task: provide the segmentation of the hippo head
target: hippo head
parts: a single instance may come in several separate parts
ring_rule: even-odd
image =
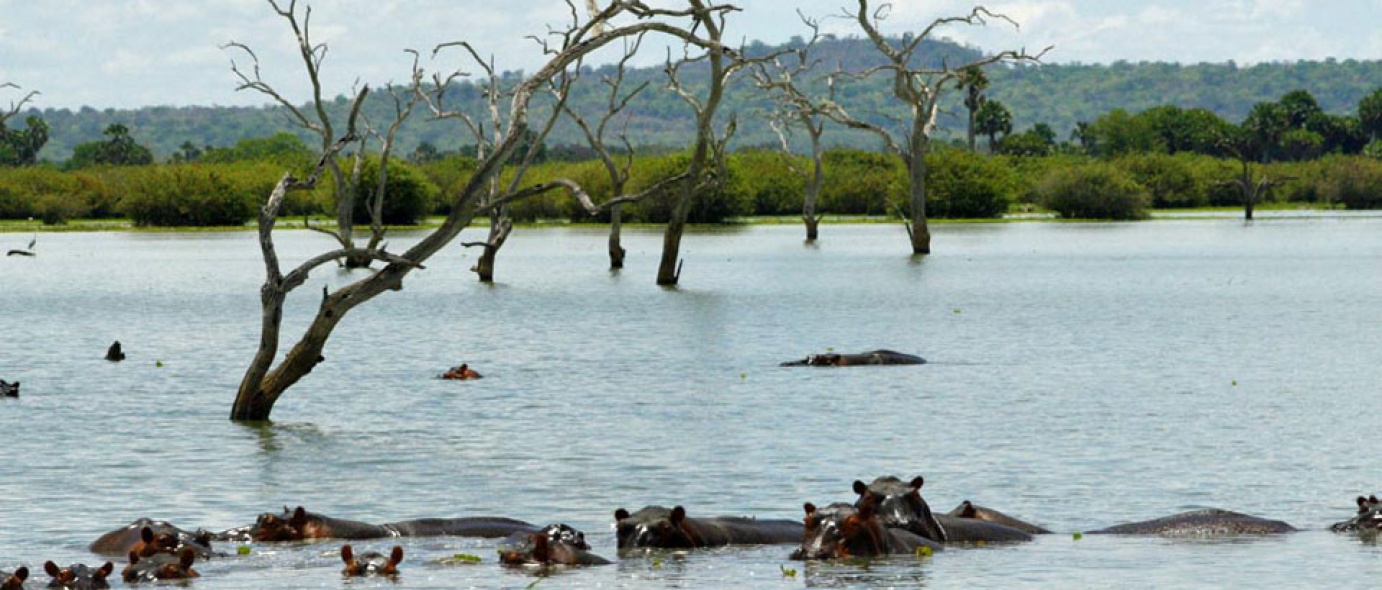
[[[18,381],[11,383],[0,380],[0,397],[19,397],[19,390],[20,384]],[[27,570],[25,570],[26,576],[27,574]]]
[[[248,532],[254,541],[263,542],[288,541],[303,540],[306,536],[305,529],[310,517],[302,506],[290,510],[285,506],[282,514],[262,513]]]
[[[27,567],[20,567],[11,574],[9,573],[0,572],[0,590],[23,590],[24,581],[29,577],[29,571]]]
[[[52,579],[48,585],[50,587],[73,588],[108,588],[107,578],[113,571],[115,565],[111,562],[106,562],[99,568],[91,568],[84,564],[73,564],[63,569],[51,560],[44,564],[44,570]]]
[[[925,480],[919,475],[909,482],[904,482],[893,476],[877,477],[870,485],[856,479],[853,485],[854,492],[860,496],[855,505],[861,507],[865,504],[872,504],[878,515],[886,526],[904,529],[939,543],[944,543],[946,539],[945,529],[935,518],[928,505],[919,492]]]
[[[342,547],[340,554],[345,566],[342,572],[345,577],[368,576],[394,576],[398,574],[397,566],[403,559],[403,550],[401,546],[394,546],[387,557],[377,552],[370,552],[355,556],[351,544],[347,544]]]
[[[677,506],[670,510],[656,506],[650,506],[632,514],[621,508],[615,512],[618,549],[642,548],[690,549],[702,545],[699,535],[687,521],[685,509],[681,506]]]
[[[1331,525],[1330,529],[1335,532],[1353,532],[1376,533],[1382,530],[1382,503],[1376,495],[1366,497],[1360,496],[1356,497],[1357,512],[1353,518]]]
[[[793,559],[808,560],[874,556],[886,553],[883,524],[875,512],[872,504],[866,502],[863,506],[857,507],[847,503],[834,503],[820,509],[809,503],[805,503],[805,532],[802,545],[790,555]]]
[[[161,554],[141,558],[134,550],[129,553],[129,563],[122,572],[122,578],[128,583],[133,583],[160,580],[175,580],[195,578],[201,575],[192,567],[197,557],[196,551],[190,547],[184,547],[177,555]]]

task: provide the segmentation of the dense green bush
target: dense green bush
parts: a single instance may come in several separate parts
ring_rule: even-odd
[[[907,202],[907,171],[901,159],[893,155],[843,148],[833,148],[825,151],[823,161],[826,172],[820,196],[819,210],[839,214],[862,215],[883,215],[892,213],[889,201],[901,206]]]
[[[1173,156],[1165,153],[1148,152],[1124,155],[1113,160],[1114,166],[1130,174],[1132,178],[1148,190],[1151,200],[1151,206],[1156,208],[1201,207],[1208,204],[1208,198],[1204,191],[1204,187],[1195,177],[1191,167],[1186,158],[1189,154]]]
[[[927,213],[932,218],[1000,218],[1008,209],[1016,192],[1016,178],[1011,169],[1000,160],[962,150],[946,149],[932,152],[926,156],[927,174]]]
[[[802,212],[805,195],[805,179],[799,171],[810,173],[812,163],[808,157],[789,156],[776,149],[741,150],[729,156],[729,165],[734,172],[731,190],[754,204],[752,212],[757,215],[781,215],[796,214]]]
[[[387,225],[417,225],[433,207],[437,188],[411,165],[395,159],[389,161],[382,206],[382,222]],[[356,186],[353,218],[356,224],[369,224],[371,220],[368,206],[378,190],[379,172],[379,162],[377,158],[368,158],[362,167],[360,177]]]
[[[1095,162],[1083,166],[1053,170],[1038,185],[1036,190],[1042,205],[1067,219],[1095,219],[1128,220],[1144,219],[1148,216],[1146,208],[1150,199],[1146,190],[1127,173],[1107,163]]]
[[[258,203],[268,198],[268,193],[256,194],[256,188],[242,177],[230,174],[223,167],[194,164],[178,164],[174,165],[150,166],[129,169],[126,179],[128,192],[121,198],[120,209],[138,226],[241,226],[255,216]]]
[[[1325,176],[1319,184],[1321,196],[1325,202],[1341,204],[1349,209],[1373,209],[1382,208],[1382,162],[1365,157],[1335,156],[1326,158],[1322,162],[1325,166]]]

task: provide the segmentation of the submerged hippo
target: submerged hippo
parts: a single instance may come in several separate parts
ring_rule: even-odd
[[[346,577],[375,576],[393,577],[398,575],[397,565],[403,560],[403,547],[395,545],[388,556],[375,552],[371,552],[355,555],[351,544],[345,544],[341,549],[340,554],[345,566],[341,573]]]
[[[1366,497],[1358,496],[1356,500],[1358,510],[1354,517],[1348,520],[1336,523],[1330,526],[1330,530],[1334,532],[1349,532],[1376,533],[1382,530],[1382,502],[1374,495]]]
[[[1170,537],[1196,537],[1242,535],[1260,535],[1290,533],[1299,530],[1284,522],[1267,519],[1221,509],[1206,509],[1186,512],[1153,520],[1124,524],[1089,532],[1086,534],[1109,534],[1158,535]]]
[[[125,582],[130,584],[160,580],[177,580],[195,578],[201,576],[192,566],[196,559],[196,552],[191,548],[185,548],[175,555],[159,553],[149,557],[141,557],[132,551],[129,555],[129,562],[122,572],[122,578]]]
[[[108,361],[115,362],[123,361],[126,357],[125,353],[123,353],[121,344],[118,340],[113,342],[108,349],[104,358]]]
[[[62,588],[72,590],[92,590],[110,588],[107,579],[114,569],[114,564],[108,561],[98,568],[93,568],[81,563],[72,564],[65,568],[58,566],[54,561],[47,561],[44,565],[44,569],[51,579],[47,587],[52,588]],[[9,589],[8,585],[0,588]]]
[[[992,522],[1016,529],[1031,534],[1050,534],[1051,531],[1043,527],[1023,521],[993,509],[973,504],[968,500],[964,500],[960,505],[944,516],[955,519],[966,519]]]
[[[893,476],[882,476],[867,485],[857,479],[852,487],[859,497],[855,505],[861,507],[866,503],[872,503],[886,527],[901,528],[939,543],[995,543],[1028,541],[1032,540],[1031,534],[1003,523],[949,515],[934,515],[919,492],[925,481],[919,476],[906,483]]]
[[[11,383],[0,379],[0,397],[19,397],[19,390],[20,384],[18,381]]]
[[[292,541],[329,538],[352,539],[369,539],[393,537],[453,536],[500,538],[519,532],[535,532],[539,528],[529,523],[501,517],[478,517],[443,519],[429,518],[378,524],[335,518],[309,512],[299,506],[290,510],[286,506],[281,514],[263,513],[248,531],[249,538],[258,542]]]
[[[887,527],[878,515],[872,502],[866,502],[859,507],[846,503],[835,503],[818,510],[811,502],[804,505],[805,515],[802,545],[791,554],[791,559],[804,560],[830,559],[892,555],[915,555],[923,546],[933,552],[941,550],[942,544],[900,528]]]
[[[924,358],[918,356],[889,350],[876,350],[857,354],[846,354],[830,353],[809,355],[805,358],[800,360],[784,362],[779,366],[844,366],[867,365],[915,365],[927,363]]]
[[[609,560],[590,552],[582,532],[564,524],[552,524],[535,533],[516,534],[500,547],[500,563],[511,566],[587,566],[612,564]]]
[[[731,545],[784,544],[800,542],[804,530],[801,522],[783,519],[760,519],[726,516],[703,518],[690,518],[682,506],[677,506],[670,510],[660,506],[648,506],[632,514],[622,508],[615,511],[617,542],[619,550],[642,548],[687,549]]]
[[[0,590],[23,590],[24,581],[29,577],[29,571],[27,567],[19,567],[13,573],[0,571]]]
[[[449,380],[470,380],[483,378],[483,376],[468,366],[468,364],[463,363],[461,365],[449,368],[446,372],[439,376],[439,378]]]
[[[198,557],[205,558],[212,556],[211,542],[214,535],[204,530],[190,531],[182,529],[166,521],[141,518],[128,525],[103,534],[88,547],[94,553],[107,556],[125,556],[131,551],[135,551],[142,557],[147,557],[157,553],[176,553],[184,548],[192,548]]]

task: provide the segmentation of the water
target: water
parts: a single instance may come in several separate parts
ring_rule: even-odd
[[[327,346],[324,364],[280,399],[271,427],[249,428],[226,420],[235,389],[257,341],[262,264],[254,233],[44,233],[33,259],[0,259],[0,378],[23,381],[22,399],[0,402],[5,459],[0,468],[0,568],[96,560],[84,547],[101,533],[145,515],[212,530],[241,525],[285,505],[366,521],[496,514],[582,528],[600,554],[615,559],[611,514],[618,507],[684,504],[691,514],[800,518],[802,503],[851,500],[850,482],[886,474],[926,476],[926,498],[941,511],[967,498],[1062,532],[1030,543],[860,564],[791,563],[788,546],[625,557],[615,566],[556,573],[539,588],[1043,587],[1363,587],[1382,572],[1382,547],[1321,530],[1353,513],[1353,496],[1381,488],[1368,450],[1382,348],[1382,218],[1332,215],[1310,218],[1177,220],[1122,224],[947,225],[934,228],[936,255],[913,260],[896,225],[825,226],[818,247],[803,246],[800,227],[747,227],[687,236],[681,289],[653,286],[660,234],[629,232],[629,268],[609,273],[602,228],[519,230],[500,255],[496,285],[480,285],[467,270],[477,253],[452,247],[391,292],[351,312]],[[387,585],[340,579],[339,541],[310,545],[255,546],[252,555],[202,563],[198,588],[289,588]],[[492,540],[408,538],[399,588],[527,587],[535,577],[497,566]],[[1078,531],[1215,506],[1288,521],[1306,532],[1278,538],[1199,541],[1071,536]],[[932,362],[919,367],[781,368],[776,364],[815,352],[878,349],[918,353]],[[300,334],[324,287],[349,278],[327,266],[291,299],[284,337]],[[278,248],[290,265],[331,246],[326,236],[281,231]],[[487,376],[478,382],[448,382],[432,377],[464,361]],[[480,555],[479,566],[438,565],[455,552]],[[122,364],[100,360],[117,338],[129,356]],[[401,251],[421,234],[399,233],[389,250]],[[390,542],[364,542],[356,550],[386,550]]]

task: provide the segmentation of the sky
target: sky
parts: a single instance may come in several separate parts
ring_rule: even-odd
[[[0,109],[4,109],[33,89],[40,92],[28,106],[43,108],[137,108],[143,106],[262,105],[269,99],[250,91],[237,91],[231,60],[250,68],[245,53],[224,47],[230,41],[246,44],[258,54],[263,78],[297,103],[310,97],[291,29],[265,0],[0,0],[0,82],[18,85],[22,89],[0,88]],[[1263,62],[1334,59],[1382,60],[1382,0],[996,0],[984,6],[1013,18],[1021,28],[997,21],[986,27],[946,27],[937,34],[988,50],[1055,47],[1043,60],[1048,63],[1108,63],[1121,60],[1189,63],[1234,61],[1241,65]],[[571,18],[564,0],[319,0],[312,2],[311,38],[329,47],[323,69],[323,91],[330,96],[349,94],[358,80],[375,85],[406,81],[413,59],[404,49],[421,50],[427,71],[477,71],[457,53],[444,53],[435,62],[427,57],[436,44],[465,40],[476,46],[500,70],[534,70],[543,62],[539,46],[529,38]],[[796,12],[821,20],[822,31],[844,36],[858,33],[855,23],[839,16],[858,0],[728,0],[742,9],[728,20],[726,39],[777,43],[808,32]],[[889,34],[919,31],[937,18],[968,13],[975,3],[956,0],[895,0],[881,29]],[[641,65],[660,63],[667,53],[648,44]],[[651,5],[674,6],[674,0],[650,0]],[[297,0],[300,14],[309,1]]]

